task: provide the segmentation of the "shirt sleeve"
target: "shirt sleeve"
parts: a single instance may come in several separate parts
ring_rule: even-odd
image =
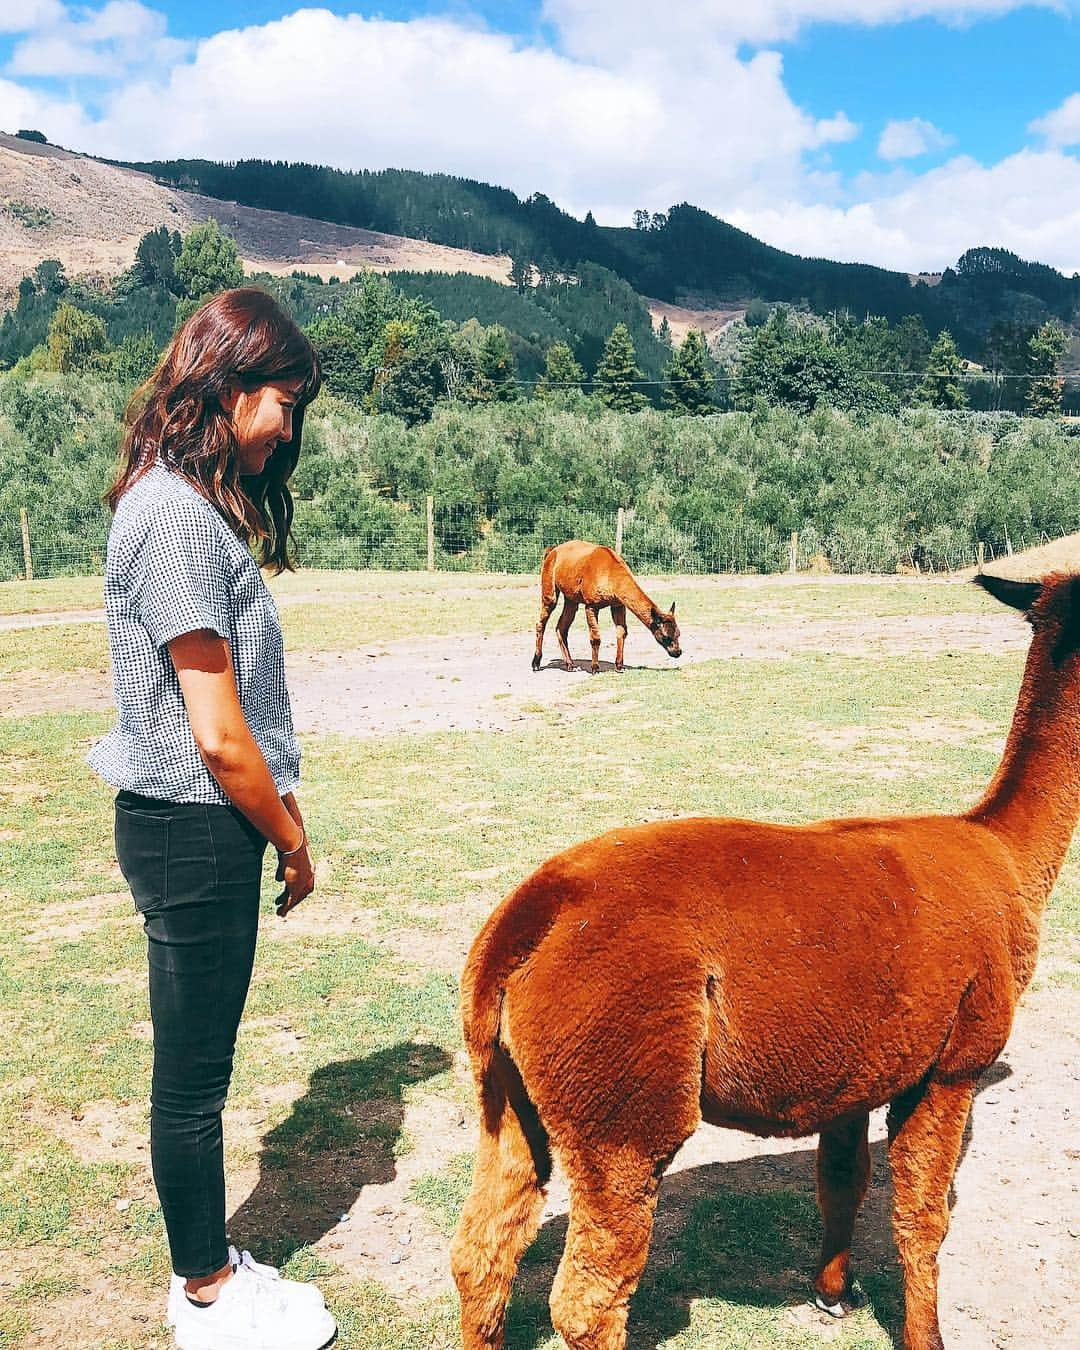
[[[134,613],[159,649],[177,636],[206,628],[229,640],[231,633],[227,559],[214,521],[200,503],[171,501],[160,504],[133,523],[128,545],[127,585]]]

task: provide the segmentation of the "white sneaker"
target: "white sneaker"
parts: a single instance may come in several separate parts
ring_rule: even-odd
[[[276,1267],[254,1261],[249,1251],[238,1252],[231,1244],[228,1249],[228,1260],[234,1270],[242,1266],[246,1266],[262,1277],[288,1285],[290,1297],[300,1301],[307,1299],[317,1308],[325,1308],[325,1301],[321,1292],[315,1284],[303,1282],[284,1280]],[[166,1320],[169,1326],[175,1326],[178,1305],[186,1300],[185,1277],[173,1273],[170,1278]]]
[[[173,1298],[173,1286],[170,1290],[170,1309],[178,1350],[322,1350],[336,1338],[336,1324],[315,1287],[283,1279],[272,1268],[260,1267],[248,1257],[248,1262],[240,1261],[212,1304],[198,1309],[184,1296],[182,1279],[179,1298]]]

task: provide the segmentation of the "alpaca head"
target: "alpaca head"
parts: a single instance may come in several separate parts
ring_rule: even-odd
[[[673,602],[669,612],[665,612],[653,607],[650,629],[655,639],[672,658],[681,657],[680,631],[675,618],[675,602]]]
[[[1033,649],[1039,648],[1047,652],[1053,669],[1061,669],[1069,658],[1080,652],[1080,574],[1051,573],[1041,581],[1015,581],[986,574],[976,575],[975,582],[997,599],[1011,607],[1022,611],[1033,629]]]

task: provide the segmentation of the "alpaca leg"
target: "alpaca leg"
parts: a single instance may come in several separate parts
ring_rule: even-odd
[[[969,1080],[948,1083],[931,1081],[923,1093],[894,1101],[889,1113],[889,1156],[894,1188],[894,1232],[904,1278],[905,1305],[904,1350],[943,1350],[937,1311],[938,1254],[949,1224],[948,1193],[960,1153],[963,1133],[973,1096],[973,1083]]]
[[[536,642],[535,651],[532,661],[532,668],[535,672],[540,669],[542,661],[542,652],[545,629],[557,602],[557,592],[550,596],[542,595],[539,619],[536,628]]]
[[[598,617],[598,610],[596,606],[586,604],[586,617],[590,637],[591,651],[591,673],[597,673],[599,669],[599,654],[601,641]]]
[[[550,1302],[553,1324],[571,1350],[621,1350],[625,1347],[628,1306],[646,1264],[660,1179],[652,1167],[640,1175],[627,1174],[624,1164],[620,1169],[617,1185],[604,1186],[591,1171],[587,1182],[571,1180],[569,1225],[564,1252],[552,1287]]]
[[[573,670],[573,664],[568,645],[568,635],[570,627],[575,617],[579,605],[579,601],[571,601],[569,597],[565,597],[562,610],[557,625],[557,634],[566,670]]]
[[[855,1119],[834,1125],[821,1133],[817,1157],[817,1179],[818,1199],[824,1222],[822,1250],[815,1286],[818,1306],[835,1316],[843,1316],[855,1307],[849,1266],[852,1237],[857,1212],[866,1192],[869,1179],[870,1163],[867,1138],[868,1116],[864,1114]]]
[[[627,633],[626,618],[626,608],[620,604],[613,603],[611,607],[612,616],[616,632],[616,652],[615,669],[621,672],[624,668],[624,646]]]
[[[489,1132],[482,1126],[472,1190],[466,1201],[451,1247],[451,1268],[460,1295],[463,1350],[500,1350],[503,1345],[505,1311],[512,1283],[522,1253],[536,1235],[543,1209],[544,1191],[525,1135],[514,1111],[506,1109],[495,1132]]]

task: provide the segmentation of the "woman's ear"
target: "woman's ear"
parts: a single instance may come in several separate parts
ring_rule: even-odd
[[[220,404],[225,412],[230,415],[234,412],[240,396],[241,391],[239,386],[229,381],[224,387],[219,397]]]

